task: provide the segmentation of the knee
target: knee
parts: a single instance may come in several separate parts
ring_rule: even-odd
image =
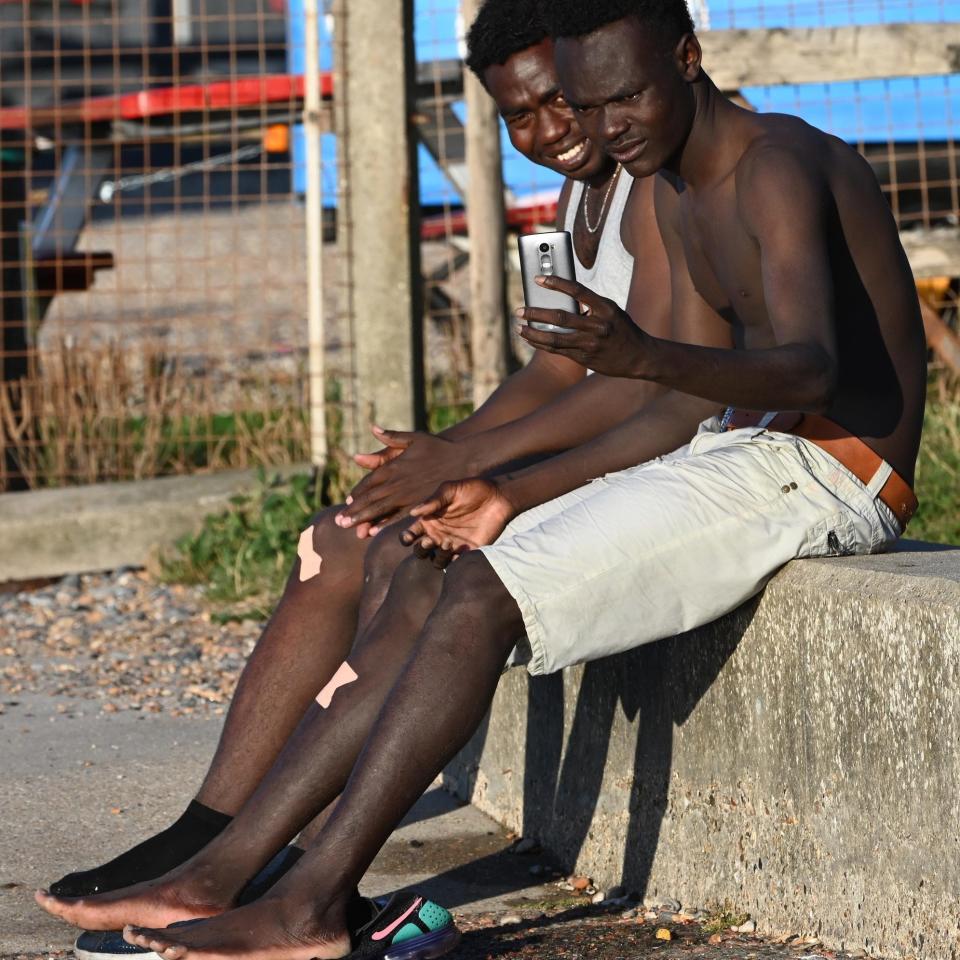
[[[342,529],[335,524],[335,517],[342,507],[334,506],[324,509],[313,515],[301,531],[297,547],[299,563],[297,579],[300,583],[317,578],[328,585],[337,580],[359,581],[363,555],[368,542],[358,540],[354,532]],[[322,572],[324,577],[317,577]]]
[[[391,579],[405,561],[411,557],[411,550],[400,543],[399,534],[409,523],[408,519],[399,523],[391,525],[383,529],[370,543],[364,558],[364,582],[368,583]]]
[[[523,634],[523,620],[519,607],[484,555],[477,550],[462,556],[447,568],[437,609],[437,614],[462,626],[462,636],[482,636],[494,643],[502,643],[507,653]]]

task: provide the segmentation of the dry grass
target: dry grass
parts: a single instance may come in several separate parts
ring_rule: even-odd
[[[960,382],[941,374],[931,380],[924,423],[924,432],[917,464],[915,485],[920,506],[908,529],[908,536],[917,539],[960,545],[960,439]]]
[[[17,384],[0,384],[0,426],[20,471],[30,488],[118,479],[132,479],[209,470],[302,462],[307,458],[309,435],[302,387],[306,379],[299,370],[258,372],[247,369],[193,369],[180,359],[147,347],[133,353],[119,344],[80,349],[61,342],[42,352],[30,376]]]

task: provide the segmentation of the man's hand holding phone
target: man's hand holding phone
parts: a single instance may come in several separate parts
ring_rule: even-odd
[[[537,276],[534,281],[542,287],[568,295],[587,309],[585,313],[525,306],[515,313],[526,324],[518,329],[520,336],[537,349],[565,356],[594,371],[612,377],[642,378],[644,370],[649,368],[648,360],[656,341],[648,335],[614,302],[595,293],[578,282],[555,276]],[[533,323],[550,324],[553,328],[564,327],[572,332],[547,331],[534,328]]]

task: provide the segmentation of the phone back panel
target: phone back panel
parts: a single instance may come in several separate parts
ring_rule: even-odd
[[[541,287],[533,279],[539,275],[553,275],[572,280],[576,280],[571,236],[568,231],[522,235],[518,238],[521,272],[525,304],[530,307],[564,310],[575,314],[580,312],[577,302],[569,295]]]

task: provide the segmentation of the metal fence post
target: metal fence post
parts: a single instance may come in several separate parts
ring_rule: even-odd
[[[306,151],[306,184],[305,201],[307,282],[309,401],[310,409],[310,461],[322,470],[328,454],[325,411],[325,351],[323,305],[322,189],[319,45],[319,0],[304,0],[305,50],[305,88],[303,117]]]
[[[346,422],[344,442],[349,450],[370,449],[373,442],[368,429],[372,422],[388,428],[408,429],[425,425],[423,372],[422,285],[419,244],[419,191],[414,120],[415,64],[413,44],[413,0],[351,0],[337,6],[340,16],[337,22],[339,62],[334,96],[338,103],[335,124],[338,138],[342,189],[337,222],[346,224],[340,236],[347,274],[349,311],[354,340],[354,416]]]

